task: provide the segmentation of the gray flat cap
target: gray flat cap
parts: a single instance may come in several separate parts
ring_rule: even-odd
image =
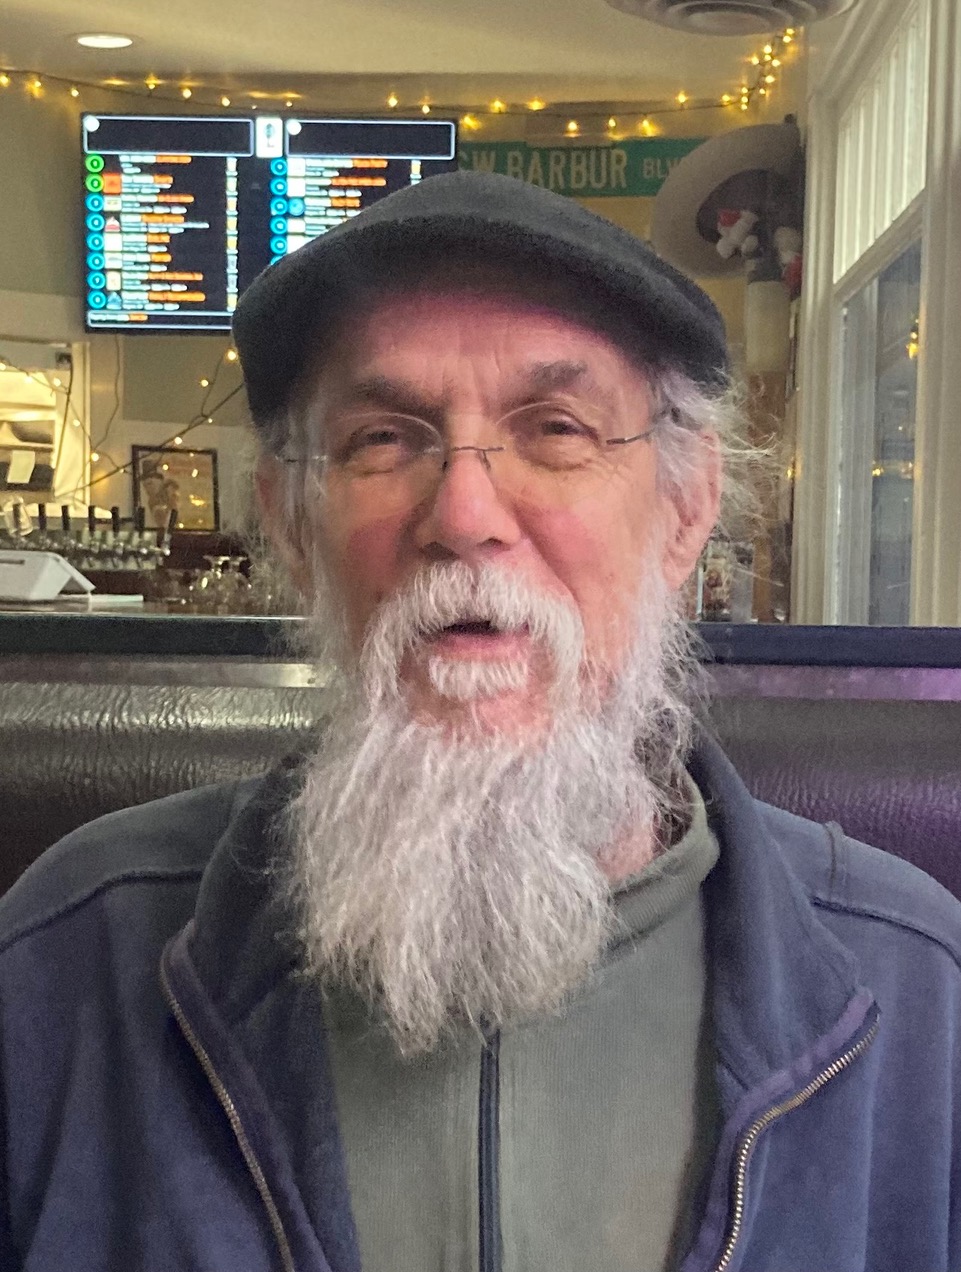
[[[726,384],[729,366],[723,322],[713,302],[691,280],[656,255],[643,241],[564,196],[497,174],[465,171],[435,176],[391,194],[265,270],[241,296],[233,319],[234,338],[242,361],[251,413],[256,421],[284,408],[310,349],[335,334],[361,282],[386,281],[413,256],[443,265],[444,253],[469,253],[495,264],[523,263],[551,278],[561,276],[616,312],[620,338],[652,361],[680,368],[699,384],[713,390]]]

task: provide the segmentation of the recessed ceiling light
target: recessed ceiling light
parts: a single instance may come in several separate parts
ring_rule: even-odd
[[[97,33],[83,34],[76,37],[77,43],[86,47],[98,49],[116,49],[128,47],[135,41],[130,37],[118,34]]]

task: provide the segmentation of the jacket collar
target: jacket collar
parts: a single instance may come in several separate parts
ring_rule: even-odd
[[[830,839],[825,828],[799,820],[782,842],[716,742],[702,733],[688,767],[704,798],[710,824],[720,842],[720,861],[705,883],[704,892],[715,1043],[722,1064],[743,1089],[769,1085],[778,1074],[785,1074],[785,1086],[801,1074],[831,1058],[857,1032],[872,1002],[862,986],[858,964],[852,953],[819,921],[809,894],[790,861],[804,853],[822,854]]]
[[[704,883],[708,933],[708,951],[716,1044],[723,1060],[744,1086],[752,1086],[801,1057],[839,1022],[860,987],[860,975],[854,955],[819,921],[803,883],[790,866],[790,854],[817,846],[802,833],[791,847],[775,837],[755,801],[716,742],[703,732],[687,765],[705,800],[710,824],[720,843],[720,860]],[[294,973],[298,961],[292,916],[274,884],[283,859],[284,811],[300,781],[296,760],[268,775],[232,818],[202,879],[190,942],[191,956],[210,997],[228,1024],[244,1019],[271,988]],[[821,828],[798,821],[811,834],[828,836]]]
[[[227,1087],[244,1107],[280,1177],[280,1207],[302,1253],[298,1266],[352,1272],[358,1262],[318,994],[297,972],[297,950],[291,913],[275,882],[284,851],[284,812],[299,782],[295,764],[268,775],[234,814],[203,876],[194,919],[166,951],[166,970],[198,1035],[221,1067]],[[790,854],[810,848],[820,829],[798,821],[797,843],[781,843],[715,741],[700,737],[688,767],[705,800],[710,823],[720,842],[720,858],[704,884],[708,957],[720,1094],[731,1135],[761,1108],[775,1103],[835,1057],[861,1028],[871,1005],[852,955],[818,920],[802,882],[790,867]]]

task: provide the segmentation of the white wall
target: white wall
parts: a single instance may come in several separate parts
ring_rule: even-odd
[[[220,516],[220,528],[225,531],[245,529],[250,505],[251,479],[253,455],[252,437],[244,431],[230,426],[200,425],[184,437],[184,449],[213,449],[217,452]],[[96,481],[98,476],[108,472],[120,464],[130,464],[132,446],[153,446],[172,441],[178,430],[178,424],[120,419],[116,421],[92,471],[91,497],[102,509],[118,505],[124,518],[132,515],[132,478],[129,472],[118,474],[104,481]]]

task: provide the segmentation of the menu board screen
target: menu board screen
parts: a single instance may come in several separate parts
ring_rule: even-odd
[[[290,118],[256,114],[243,118],[86,115],[82,117],[87,330],[228,329],[238,297],[264,268],[395,190],[456,167],[456,128],[452,122],[435,120]]]

